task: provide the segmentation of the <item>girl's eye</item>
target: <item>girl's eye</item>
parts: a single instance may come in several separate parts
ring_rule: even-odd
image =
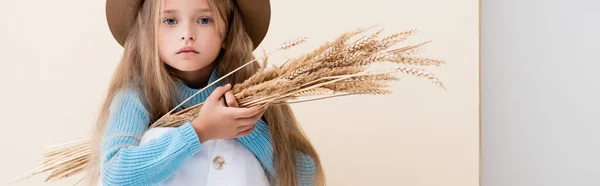
[[[163,21],[163,22],[169,25],[172,25],[177,23],[178,22],[174,19],[172,18],[168,18]]]
[[[206,17],[198,19],[198,23],[201,24],[207,24],[211,22],[212,20],[209,18]]]

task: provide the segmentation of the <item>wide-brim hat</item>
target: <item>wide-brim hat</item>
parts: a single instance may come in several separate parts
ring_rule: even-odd
[[[240,12],[245,29],[252,41],[255,49],[263,40],[267,32],[269,26],[271,14],[270,1],[268,0],[232,0],[236,4]],[[109,28],[113,36],[122,47],[136,18],[138,10],[141,6],[144,0],[106,0],[106,15]]]

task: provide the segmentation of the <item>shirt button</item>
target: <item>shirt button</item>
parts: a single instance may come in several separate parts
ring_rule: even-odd
[[[221,156],[217,156],[213,158],[212,163],[214,168],[218,170],[224,169],[223,168],[225,164],[226,164],[224,158]]]

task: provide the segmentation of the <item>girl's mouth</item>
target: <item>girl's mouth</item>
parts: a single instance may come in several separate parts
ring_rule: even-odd
[[[194,51],[181,51],[176,54],[183,54],[187,55],[198,54],[198,52]]]
[[[198,53],[194,48],[190,46],[187,46],[182,48],[175,54],[188,54],[186,55],[194,54],[198,54]]]

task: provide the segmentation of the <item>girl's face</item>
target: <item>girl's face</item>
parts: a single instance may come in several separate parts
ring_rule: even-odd
[[[207,0],[164,0],[163,10],[160,17],[160,23],[158,35],[159,49],[160,59],[170,66],[181,71],[195,71],[204,68],[213,62],[218,55],[222,47],[223,41],[215,24],[215,17],[217,13],[211,10]]]

